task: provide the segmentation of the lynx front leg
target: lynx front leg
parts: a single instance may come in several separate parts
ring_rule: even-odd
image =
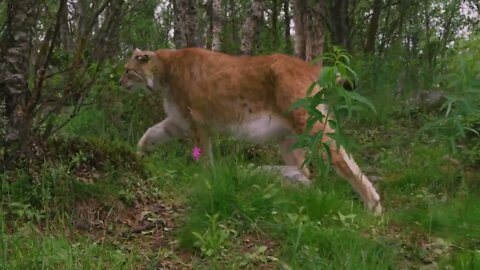
[[[141,156],[153,150],[157,145],[165,143],[173,139],[181,137],[183,134],[183,130],[176,124],[172,118],[168,117],[165,120],[151,127],[147,130],[139,141],[137,146],[138,152]]]
[[[210,135],[207,131],[199,129],[198,127],[193,127],[192,130],[192,134],[193,138],[192,138],[196,146],[200,148],[202,155],[207,155],[200,158],[202,161],[204,166],[207,167],[211,164],[213,167],[214,157],[213,159],[212,143]]]

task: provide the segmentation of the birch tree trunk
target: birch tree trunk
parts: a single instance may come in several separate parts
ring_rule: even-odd
[[[211,49],[214,51],[220,51],[221,49],[221,36],[223,28],[223,17],[221,4],[222,0],[212,0],[212,44]]]
[[[73,50],[72,41],[72,37],[70,29],[70,25],[68,15],[69,15],[68,8],[68,2],[69,1],[65,2],[64,12],[62,13],[60,29],[60,41],[61,47],[64,51],[68,51],[69,52]]]
[[[37,21],[38,9],[38,4],[36,0],[10,0],[7,4],[7,19],[5,29],[1,42],[2,45],[0,59],[0,94],[5,105],[5,117],[7,121],[6,125],[5,136],[2,140],[2,146],[5,147],[5,157],[8,161],[11,156],[15,156],[23,151],[28,144],[31,130],[31,116],[27,111],[27,107],[31,94],[28,84],[29,57],[32,49],[32,38]],[[6,162],[1,162],[5,165]]]
[[[172,3],[174,15],[174,43],[176,48],[183,48],[187,47],[186,35],[185,30],[186,32],[185,21],[186,14],[185,11],[182,5],[183,4],[181,0],[172,0]]]
[[[196,5],[194,0],[172,0],[172,2],[174,13],[174,43],[177,48],[196,47],[199,45],[198,38],[197,16],[197,12]]]
[[[292,9],[293,13],[293,17],[295,28],[295,35],[294,48],[295,56],[304,60],[306,59],[306,33],[305,29],[306,19],[306,1],[302,0],[293,0],[293,4]]]
[[[242,33],[241,50],[242,54],[248,55],[252,55],[256,42],[257,34],[259,30],[259,26],[263,21],[263,13],[265,9],[265,0],[254,0],[251,5],[249,12],[250,16],[248,16],[244,24]]]
[[[290,4],[289,0],[285,0],[283,1],[284,19],[284,36],[286,44],[285,49],[286,52],[289,52],[291,49],[291,32],[290,34],[291,29],[290,25],[291,21],[290,8]]]
[[[322,12],[324,12],[325,7],[323,1],[317,1],[309,6],[308,5],[306,31],[307,37],[305,43],[305,60],[309,62],[315,59],[318,61],[316,65],[322,66],[322,61],[318,57],[322,56],[324,49],[324,41],[325,25],[323,19]]]
[[[194,0],[186,0],[185,2],[184,0],[186,12],[186,25],[185,23],[186,29],[186,38],[187,46],[190,47],[198,47],[200,46],[199,37],[198,25],[197,20],[198,20],[197,16],[197,12],[196,1]]]
[[[298,57],[307,61],[311,61],[317,57],[322,55],[324,48],[324,43],[325,23],[322,14],[325,9],[325,4],[323,0],[313,2],[309,2],[302,0],[293,0],[293,15],[295,27],[295,55]],[[321,60],[316,64],[321,65]]]

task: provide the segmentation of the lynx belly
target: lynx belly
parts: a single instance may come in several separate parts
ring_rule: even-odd
[[[238,124],[230,126],[229,133],[235,138],[258,144],[262,144],[271,142],[275,142],[287,135],[291,134],[292,130],[290,126],[286,120],[280,117],[267,113],[262,113],[256,115],[250,116]]]

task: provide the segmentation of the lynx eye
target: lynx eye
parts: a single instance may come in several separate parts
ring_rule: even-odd
[[[129,73],[129,69],[126,69],[125,72],[125,74],[128,74]]]

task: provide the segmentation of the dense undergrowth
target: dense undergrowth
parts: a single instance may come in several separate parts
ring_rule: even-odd
[[[187,140],[169,143],[143,159],[136,158],[134,146],[145,129],[163,118],[160,99],[123,93],[114,88],[101,91],[49,143],[49,152],[28,166],[1,175],[0,250],[0,269],[179,269],[183,268],[206,269],[413,269],[425,267],[429,269],[478,269],[480,261],[480,187],[478,166],[480,162],[478,137],[473,130],[478,126],[475,93],[479,89],[478,66],[472,66],[470,56],[459,54],[451,59],[448,82],[439,80],[437,85],[448,93],[445,106],[428,110],[413,101],[424,80],[420,77],[405,80],[403,93],[395,90],[399,87],[398,76],[391,75],[401,68],[391,62],[365,58],[355,63],[360,80],[358,91],[374,104],[377,112],[363,111],[343,120],[345,131],[354,141],[353,153],[363,169],[375,182],[386,210],[382,217],[374,217],[367,213],[348,183],[332,173],[324,177],[317,176],[312,188],[285,184],[275,177],[253,171],[253,165],[279,163],[274,146],[251,146],[221,137],[215,144],[217,162],[214,168],[205,169],[190,157],[191,143]]]

